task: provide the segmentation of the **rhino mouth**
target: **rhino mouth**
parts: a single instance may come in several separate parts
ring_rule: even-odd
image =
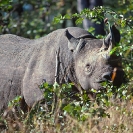
[[[106,82],[113,83],[113,85],[118,86],[118,87],[122,84],[124,75],[124,70],[123,72],[122,68],[115,67],[111,72],[104,72],[101,77],[101,78],[96,79],[95,83],[101,83]]]
[[[109,80],[103,79],[98,81],[94,82],[97,83],[110,82],[111,83],[113,81]]]
[[[108,82],[112,82],[111,77],[112,73],[111,75],[111,72],[104,72],[101,77],[101,78],[96,79],[95,83],[96,82],[97,83]]]

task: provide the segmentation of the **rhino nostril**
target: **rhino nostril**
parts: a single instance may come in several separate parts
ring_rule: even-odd
[[[111,81],[111,73],[109,72],[105,72],[102,76],[102,78],[106,80]]]

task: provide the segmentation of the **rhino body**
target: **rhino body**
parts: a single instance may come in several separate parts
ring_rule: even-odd
[[[109,43],[110,36],[108,35],[106,40],[106,48],[103,44],[103,40],[96,39],[96,38],[86,31],[80,28],[76,27],[70,27],[66,29],[61,29],[54,31],[46,36],[39,39],[32,40],[21,37],[14,35],[8,34],[0,36],[0,110],[5,109],[9,101],[15,98],[16,96],[21,95],[25,101],[28,106],[32,106],[34,103],[43,99],[43,96],[41,90],[40,91],[39,86],[45,79],[49,84],[53,84],[55,80],[56,60],[57,52],[59,52],[59,57],[60,65],[59,69],[58,76],[59,81],[66,82],[73,82],[76,84],[80,84],[82,88],[86,90],[90,88],[100,89],[102,88],[100,84],[103,80],[108,79],[107,77],[108,73],[111,73],[115,68],[122,67],[118,64],[118,60],[112,63],[113,56],[108,56],[107,51],[109,49],[110,41]],[[119,78],[119,85],[123,82],[119,77],[116,76],[114,81],[116,84]]]

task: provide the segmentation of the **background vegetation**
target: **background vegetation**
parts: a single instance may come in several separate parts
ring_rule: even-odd
[[[39,104],[33,107],[29,112],[25,113],[21,110],[18,103],[22,99],[19,96],[9,103],[9,108],[1,115],[0,122],[0,126],[1,132],[22,132],[55,133],[60,133],[64,132],[73,133],[118,133],[132,133],[133,131],[133,72],[133,57],[132,53],[133,45],[133,4],[133,0],[120,0],[114,1],[104,0],[104,8],[99,7],[93,10],[85,10],[80,13],[77,13],[76,5],[76,1],[66,0],[68,1],[60,0],[1,0],[0,3],[0,34],[10,33],[19,35],[24,37],[33,38],[38,38],[46,35],[50,32],[59,28],[64,28],[68,26],[74,26],[78,24],[77,26],[82,26],[82,21],[85,16],[93,20],[97,21],[97,18],[103,19],[107,17],[111,24],[116,23],[121,33],[121,41],[115,49],[117,49],[117,53],[122,56],[122,61],[124,70],[126,74],[126,82],[120,88],[116,89],[110,84],[103,84],[107,87],[107,92],[96,92],[95,90],[91,90],[97,95],[95,99],[88,97],[85,91],[82,95],[80,94],[73,94],[71,91],[72,83],[68,84],[58,85],[56,82],[53,87],[53,85],[49,85],[45,83],[40,86],[40,89],[45,89],[44,95],[45,101],[43,104]],[[93,28],[88,30],[93,33]],[[105,30],[109,27],[105,25]]]

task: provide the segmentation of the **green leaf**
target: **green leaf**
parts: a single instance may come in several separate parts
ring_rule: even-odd
[[[71,19],[71,16],[68,14],[67,13],[64,17],[64,19]]]
[[[79,18],[76,20],[76,24],[81,24],[84,18]]]
[[[56,24],[60,22],[62,20],[60,18],[56,17],[55,16],[53,21],[55,25]]]
[[[117,48],[119,47],[115,47],[110,51],[110,55],[114,53],[116,50],[117,52]]]
[[[93,33],[94,33],[95,29],[94,27],[89,27],[88,32]]]
[[[71,104],[69,104],[63,108],[63,110],[69,113],[73,112],[74,108],[75,107]]]

